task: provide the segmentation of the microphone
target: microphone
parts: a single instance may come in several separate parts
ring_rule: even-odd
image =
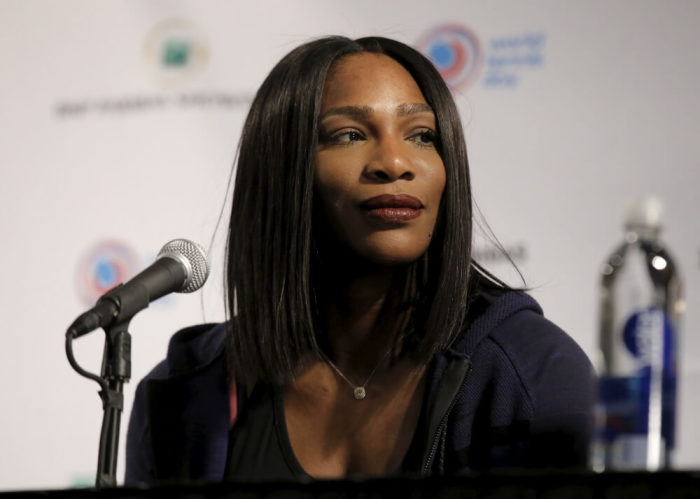
[[[66,335],[76,338],[99,328],[129,320],[142,309],[147,308],[150,302],[172,292],[188,293],[197,290],[206,282],[210,268],[205,251],[201,245],[185,239],[176,239],[165,244],[158,254],[155,262],[126,283],[120,284],[99,298],[95,306],[78,317],[68,329]]]

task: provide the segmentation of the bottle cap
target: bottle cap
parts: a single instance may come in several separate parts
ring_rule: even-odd
[[[658,229],[661,224],[662,203],[659,197],[651,195],[636,200],[629,204],[627,208],[625,220],[625,226],[629,228],[632,227],[641,227],[654,229]]]

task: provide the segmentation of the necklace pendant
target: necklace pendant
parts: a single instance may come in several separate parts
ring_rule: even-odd
[[[354,398],[357,400],[361,400],[365,398],[366,396],[366,391],[364,387],[362,386],[356,386],[353,391]]]

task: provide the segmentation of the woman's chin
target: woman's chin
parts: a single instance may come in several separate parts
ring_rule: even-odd
[[[428,248],[368,248],[358,253],[358,256],[367,263],[377,266],[386,267],[397,267],[410,264],[418,260],[425,252]]]
[[[342,267],[354,271],[358,271],[360,267],[368,268],[405,266],[418,260],[427,251],[430,241],[430,237],[416,237],[416,233],[409,236],[396,232],[392,233],[384,232],[352,238],[348,234],[341,239],[327,240],[322,244],[323,261],[335,267]]]

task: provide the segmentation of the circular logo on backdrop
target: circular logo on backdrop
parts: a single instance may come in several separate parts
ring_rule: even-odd
[[[450,89],[455,90],[463,90],[467,88],[478,78],[482,65],[482,54],[480,42],[475,34],[468,27],[452,25],[445,25],[431,31],[419,41],[417,49],[430,59],[440,73]]]
[[[91,306],[105,293],[119,284],[124,282],[134,276],[139,266],[139,258],[133,249],[124,243],[116,240],[99,242],[89,249],[79,261],[77,269],[77,279],[78,293],[80,298],[86,306]]]
[[[205,68],[209,60],[210,49],[208,40],[199,30],[193,22],[183,19],[170,19],[157,24],[147,35],[143,44],[143,56],[146,61],[153,71],[157,84],[165,89],[177,88],[191,79]]]

